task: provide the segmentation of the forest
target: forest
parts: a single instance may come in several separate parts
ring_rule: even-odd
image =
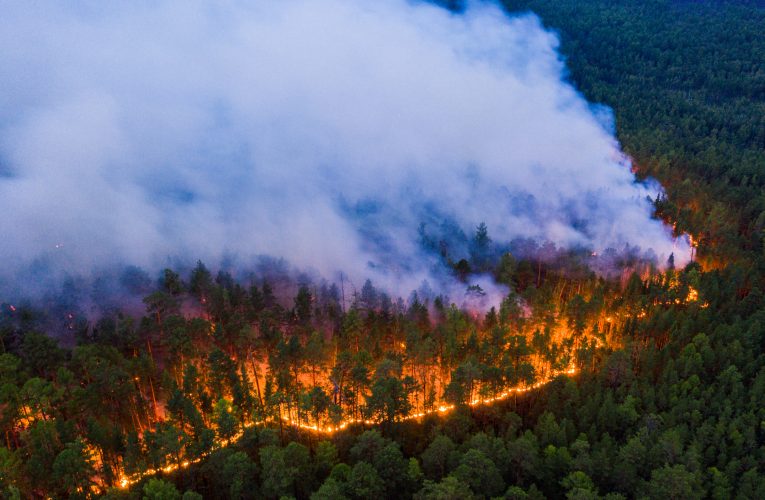
[[[407,297],[390,296],[373,283],[334,282],[275,271],[244,276],[236,269],[166,268],[157,277],[137,268],[124,268],[120,280],[140,298],[139,307],[116,304],[92,322],[77,301],[77,282],[65,283],[60,299],[48,306],[6,302],[0,303],[0,421],[4,442],[0,452],[0,489],[4,498],[265,498],[328,499],[405,498],[428,499],[765,498],[765,49],[765,8],[748,1],[504,0],[508,12],[533,11],[559,35],[571,82],[591,101],[613,107],[617,136],[640,176],[659,179],[667,193],[654,201],[658,216],[694,241],[694,261],[679,269],[671,261],[657,265],[620,250],[604,256],[525,240],[497,246],[485,224],[466,236],[468,254],[457,254],[422,230],[422,246],[435,250],[469,297],[487,294],[478,286],[466,286],[469,276],[488,273],[511,292],[485,312],[423,287]],[[54,329],[67,332],[57,340],[47,334]]]

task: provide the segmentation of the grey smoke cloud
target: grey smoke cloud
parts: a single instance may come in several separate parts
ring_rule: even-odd
[[[557,51],[558,40],[532,14],[511,18],[492,5],[476,4],[457,16],[431,5],[404,1],[290,0],[276,2],[7,2],[0,17],[0,232],[0,256],[9,270],[41,259],[80,272],[122,261],[157,269],[171,257],[215,261],[228,254],[281,256],[296,266],[331,276],[341,270],[358,280],[370,276],[390,287],[410,291],[432,274],[433,260],[423,255],[417,230],[421,222],[429,229],[448,219],[469,234],[483,220],[495,242],[527,237],[599,250],[628,244],[651,250],[663,261],[673,252],[679,265],[688,259],[687,241],[674,242],[668,229],[654,219],[648,197],[659,188],[637,183],[599,109],[592,108],[563,78],[565,67]]]

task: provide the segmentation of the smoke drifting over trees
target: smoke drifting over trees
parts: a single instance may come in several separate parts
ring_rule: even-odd
[[[161,2],[100,5],[96,2],[6,4],[0,23],[0,133],[0,253],[7,271],[33,267],[81,272],[125,262],[158,270],[171,259],[217,261],[234,254],[244,263],[259,255],[281,256],[294,266],[334,277],[339,270],[359,281],[368,276],[395,290],[412,290],[435,274],[440,259],[422,241],[445,245],[455,260],[474,251],[473,231],[483,221],[494,246],[522,237],[600,251],[629,245],[653,252],[661,263],[674,251],[678,266],[688,259],[688,242],[673,242],[671,231],[651,216],[658,187],[636,182],[607,122],[608,113],[589,105],[565,79],[565,66],[556,50],[558,40],[531,14],[510,19],[496,7],[478,4],[457,15],[424,3],[297,0],[250,5]]]

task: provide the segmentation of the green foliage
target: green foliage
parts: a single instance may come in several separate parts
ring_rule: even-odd
[[[595,485],[591,479],[582,471],[576,471],[571,473],[562,480],[561,481],[561,485],[567,490],[566,497],[569,499],[585,500],[586,499],[595,499],[599,498]]]
[[[66,448],[59,453],[53,463],[52,470],[52,479],[57,484],[57,488],[70,498],[82,497],[86,496],[84,492],[87,491],[91,483],[91,478],[94,472],[92,463],[85,451],[81,440],[66,444]]]
[[[143,489],[143,500],[181,500],[181,495],[173,484],[169,482],[160,479],[152,478],[146,484]]]
[[[496,496],[502,493],[505,489],[505,483],[499,471],[494,463],[480,451],[476,449],[469,449],[461,459],[459,464],[452,474],[461,482],[468,485],[474,493],[490,496]]]
[[[232,454],[225,460],[222,471],[223,483],[229,485],[229,489],[227,497],[231,499],[237,499],[250,498],[253,490],[256,488],[256,477],[257,469],[256,465],[245,452],[240,451]]]
[[[425,481],[424,487],[413,497],[418,500],[472,500],[476,497],[467,484],[462,482],[457,478],[453,476],[447,476],[439,482]]]
[[[317,477],[322,479],[328,476],[332,469],[338,462],[338,454],[336,446],[331,441],[322,441],[317,444],[315,455],[316,471]]]
[[[354,465],[348,478],[347,489],[351,498],[360,499],[368,499],[372,500],[385,498],[385,484],[373,466],[366,462],[361,461]]]
[[[446,476],[456,465],[457,460],[456,453],[456,446],[449,437],[442,435],[437,435],[430,443],[425,451],[421,454],[423,472],[429,479],[434,480]]]
[[[296,479],[296,470],[287,463],[284,450],[278,447],[272,445],[261,448],[259,454],[263,480],[261,488],[264,495],[268,498],[277,498],[293,494],[293,486]]]
[[[332,478],[327,478],[318,490],[311,495],[311,500],[345,500],[349,498],[346,494],[347,489],[345,485]]]
[[[667,466],[657,469],[652,472],[650,481],[647,486],[649,498],[698,498],[702,496],[703,490],[698,475],[687,470],[684,465],[677,465],[673,466]]]

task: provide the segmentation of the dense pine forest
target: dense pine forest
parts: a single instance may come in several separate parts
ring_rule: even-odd
[[[486,224],[465,236],[464,254],[422,232],[422,247],[433,250],[466,290],[465,299],[437,294],[424,285],[406,297],[391,296],[373,282],[330,281],[286,271],[276,262],[267,270],[252,273],[204,265],[164,269],[157,277],[137,268],[124,268],[119,279],[138,301],[99,305],[102,314],[95,320],[85,313],[78,283],[70,280],[49,305],[4,302],[0,307],[0,426],[0,489],[6,498],[275,498],[318,499],[765,498],[765,128],[765,7],[747,1],[505,0],[507,12],[534,11],[559,37],[571,81],[589,100],[614,109],[616,133],[640,177],[656,177],[667,193],[654,201],[658,216],[693,239],[694,261],[681,268],[671,261],[657,265],[625,250],[602,255],[525,240],[496,245]],[[491,292],[467,283],[470,276],[486,274],[511,291],[487,311],[471,305]]]

